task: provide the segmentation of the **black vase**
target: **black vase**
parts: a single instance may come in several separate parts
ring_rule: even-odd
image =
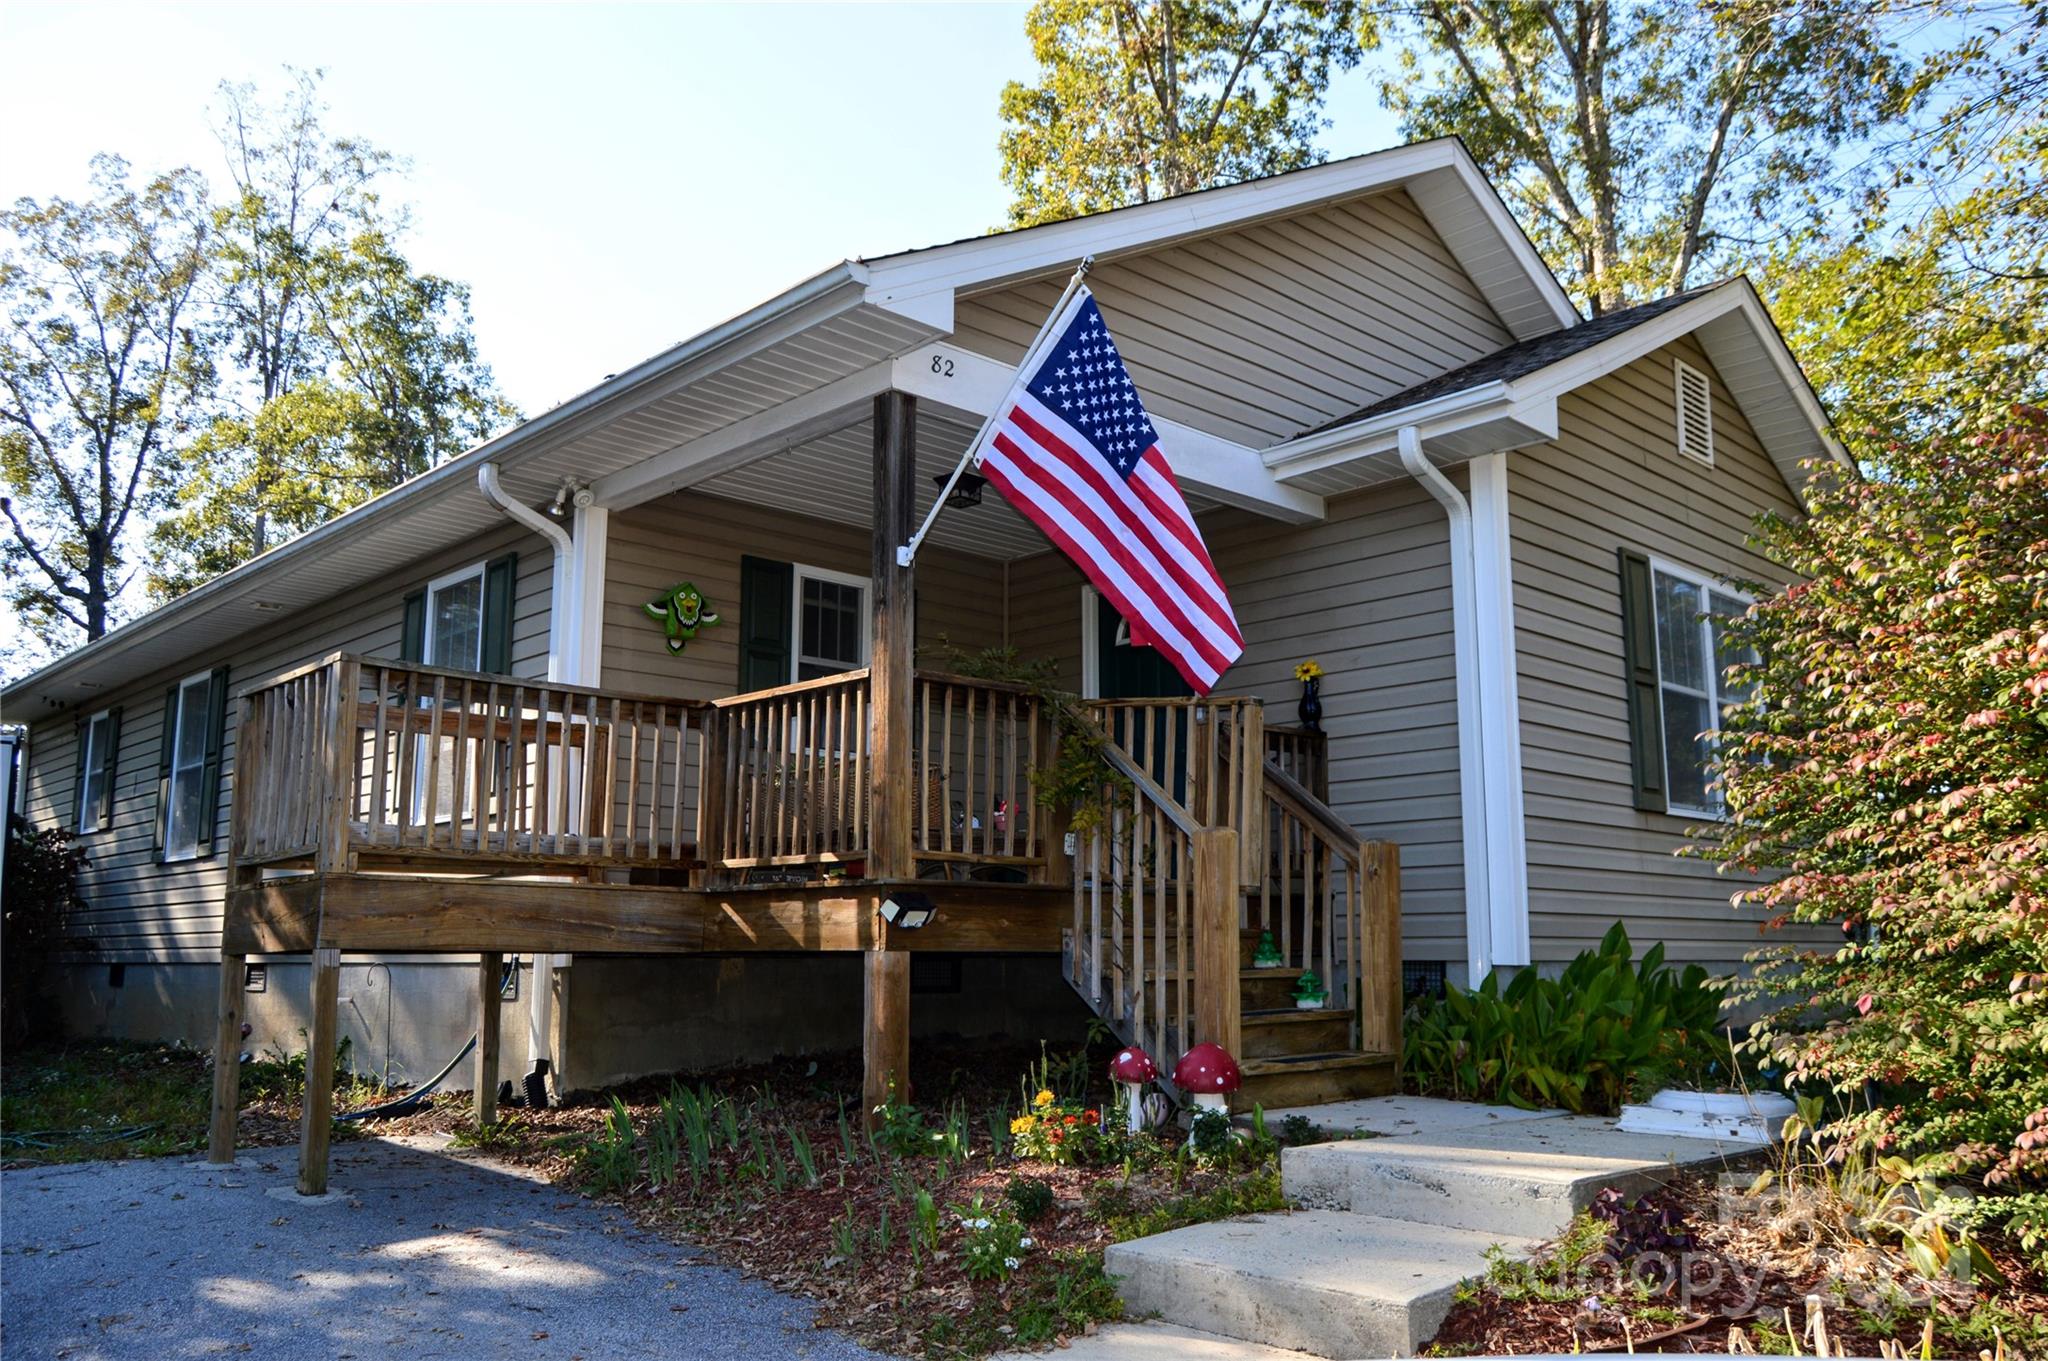
[[[1298,705],[1298,716],[1302,726],[1312,731],[1320,731],[1320,720],[1323,711],[1320,696],[1320,677],[1303,680],[1303,692]]]

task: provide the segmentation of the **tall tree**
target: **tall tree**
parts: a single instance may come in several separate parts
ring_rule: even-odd
[[[203,339],[195,331],[192,302],[205,266],[208,239],[203,182],[182,169],[132,187],[126,162],[104,155],[93,162],[93,196],[85,201],[23,199],[0,215],[0,225],[14,238],[0,264],[0,483],[8,536],[0,554],[8,569],[7,596],[21,618],[46,643],[101,637],[113,622],[114,604],[127,580],[130,540],[146,508],[159,467],[193,428],[211,375]]]
[[[295,73],[281,101],[267,105],[250,86],[224,85],[218,130],[236,195],[216,216],[218,251],[210,301],[222,352],[237,364],[221,410],[166,480],[172,510],[153,529],[150,592],[170,598],[415,475],[517,417],[475,352],[466,287],[413,269],[397,243],[404,215],[386,210],[375,185],[397,163],[377,148],[324,131],[317,73]]]
[[[316,272],[323,256],[339,251],[376,214],[375,180],[394,166],[390,155],[354,139],[328,137],[321,122],[325,109],[317,88],[322,73],[288,70],[289,86],[275,106],[264,104],[253,84],[222,83],[215,130],[225,156],[233,196],[215,212],[216,261],[210,289],[215,325],[244,378],[235,411],[223,416],[206,451],[214,460],[243,455],[238,477],[253,508],[248,518],[249,554],[262,553],[270,541],[269,498],[292,467],[287,448],[268,447],[260,436],[277,422],[250,421],[250,415],[327,369],[332,356],[316,323]]]
[[[1970,7],[1977,19],[1961,41],[1925,61],[1920,82],[1930,95],[1929,115],[1882,148],[1890,176],[1862,213],[1799,238],[1774,253],[1763,280],[1785,333],[1833,411],[1841,434],[1874,466],[1886,464],[1892,439],[1926,440],[1938,433],[2000,424],[2011,401],[2048,405],[2048,0]]]
[[[1012,195],[1009,218],[1016,227],[1051,221],[1314,164],[1322,159],[1313,138],[1326,124],[1321,111],[1330,74],[1359,60],[1356,0],[1037,0],[1025,22],[1040,71],[1035,83],[1010,82],[1002,92],[1001,174]]]
[[[1375,34],[1396,56],[1382,93],[1409,136],[1459,135],[1513,205],[1544,256],[1596,313],[1611,310],[1636,296],[1682,289],[1703,271],[1764,247],[1827,212],[1844,189],[1836,153],[1902,112],[1914,90],[1881,6],[1858,0],[1653,0],[1620,6],[1607,0],[1425,0],[1386,9]]]

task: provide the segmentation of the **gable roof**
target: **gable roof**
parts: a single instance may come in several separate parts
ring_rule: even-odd
[[[81,702],[233,642],[280,611],[309,607],[505,522],[474,486],[482,463],[496,464],[508,494],[528,504],[546,504],[566,478],[585,485],[793,405],[952,331],[954,296],[1070,271],[1085,255],[1110,259],[1394,188],[1405,190],[1514,336],[1526,339],[1571,327],[1579,315],[1460,141],[1440,138],[1127,208],[831,266],[783,293],[590,388],[581,394],[65,655],[0,690],[8,720],[20,721]]]
[[[1571,357],[1599,343],[1649,321],[1719,285],[1715,283],[1601,315],[1571,327],[1509,345],[1480,358],[1374,402],[1303,433],[1308,434],[1331,430],[1386,412],[1407,408],[1439,397],[1497,382],[1510,382]]]
[[[1813,458],[1831,458],[1853,469],[1853,462],[1833,434],[1828,416],[1750,281],[1737,277],[1594,318],[1569,329],[1513,344],[1263,451],[1266,464],[1282,482],[1328,494],[1403,476],[1395,449],[1399,428],[1415,425],[1434,460],[1445,465],[1482,453],[1541,443],[1556,436],[1556,399],[1688,334],[1698,341],[1786,483],[1798,495],[1806,479],[1800,465]]]

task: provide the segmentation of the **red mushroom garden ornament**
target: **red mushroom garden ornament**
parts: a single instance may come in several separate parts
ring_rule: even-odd
[[[1127,1126],[1129,1133],[1135,1136],[1143,1129],[1144,1118],[1142,1112],[1144,1084],[1157,1080],[1159,1074],[1154,1062],[1143,1049],[1133,1046],[1120,1051],[1110,1065],[1110,1075],[1114,1081],[1127,1086]]]
[[[1238,1064],[1222,1047],[1212,1042],[1204,1042],[1193,1047],[1181,1058],[1173,1074],[1173,1083],[1193,1098],[1197,1111],[1210,1110],[1227,1113],[1229,1095],[1241,1086],[1241,1074]]]

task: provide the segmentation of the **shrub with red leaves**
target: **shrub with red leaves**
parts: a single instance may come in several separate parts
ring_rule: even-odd
[[[1765,519],[1759,539],[1798,584],[1762,599],[1736,627],[1764,660],[1737,673],[1754,684],[1753,697],[1725,715],[1721,747],[1728,814],[1708,853],[1735,866],[1778,871],[1780,878],[1737,896],[1768,908],[1774,924],[1836,922],[1843,933],[1836,949],[1777,942],[1756,954],[1757,973],[1736,992],[1771,1009],[1756,1042],[1802,1081],[1822,1082],[1852,1100],[1838,1132],[1932,1159],[1943,1175],[1982,1175],[1993,1204],[2031,1249],[2048,1245],[2048,412],[2022,407],[2001,433],[1897,448],[1868,479],[1825,467],[1815,476],[1806,520]]]

